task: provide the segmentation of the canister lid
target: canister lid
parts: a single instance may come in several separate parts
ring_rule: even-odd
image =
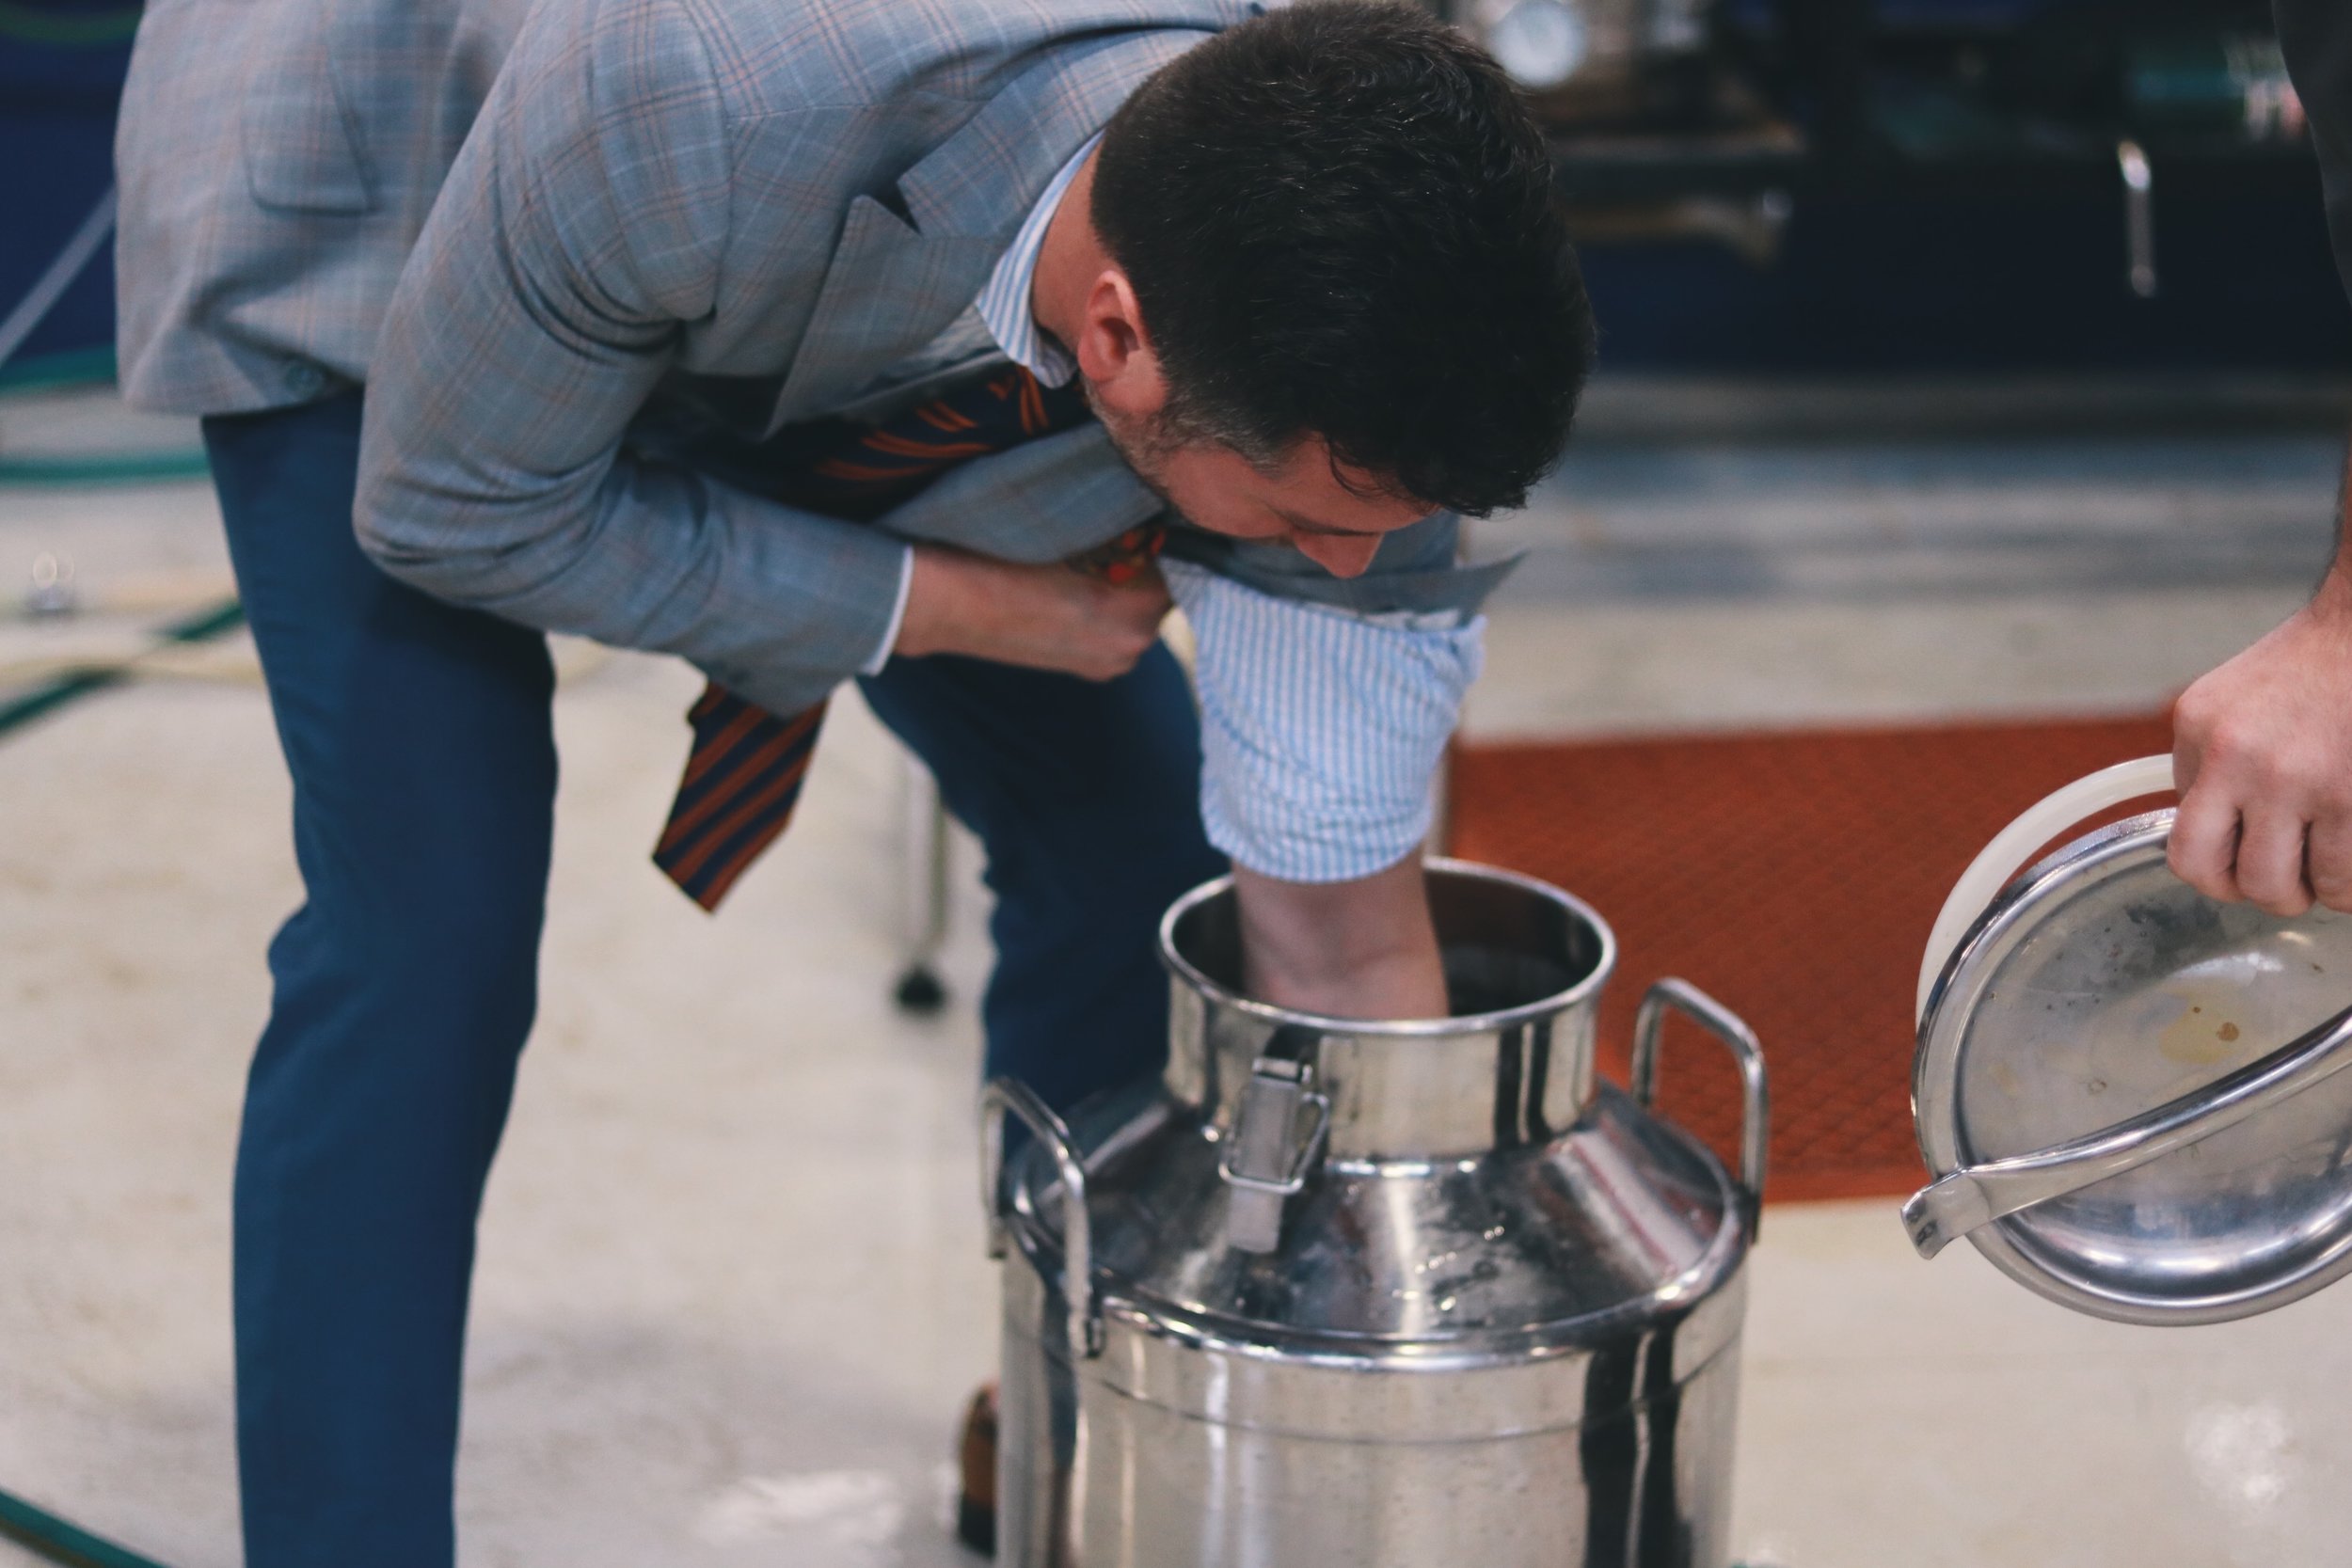
[[[2010,1275],[2047,1297],[2095,1316],[2144,1323],[2197,1323],[2246,1316],[2302,1296],[2352,1270],[2352,919],[2322,909],[2290,919],[2207,898],[2171,874],[2165,857],[2174,813],[2167,808],[2078,837],[2008,885],[1968,929],[1927,997],[1915,1058],[1915,1111],[1922,1153],[1936,1181],[1904,1213],[1923,1253],[1962,1233]]]

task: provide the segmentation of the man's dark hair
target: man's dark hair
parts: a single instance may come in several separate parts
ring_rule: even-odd
[[[1502,70],[1467,38],[1415,8],[1359,0],[1308,0],[1221,32],[1152,75],[1110,121],[1095,170],[1090,216],[1111,257],[1128,276],[1169,387],[1170,435],[1223,442],[1263,467],[1308,434],[1323,436],[1337,460],[1369,471],[1407,498],[1477,515],[1517,504],[1559,458],[1591,356],[1591,315],[1542,135]]]

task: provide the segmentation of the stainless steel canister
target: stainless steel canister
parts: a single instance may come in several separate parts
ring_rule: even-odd
[[[1630,1094],[1596,1076],[1595,1013],[1614,962],[1613,938],[1598,915],[1557,888],[1470,863],[1436,862],[1428,876],[1455,1016],[1438,1021],[1374,1024],[1288,1012],[1243,998],[1231,882],[1210,882],[1172,907],[1160,938],[1172,986],[1170,1060],[1161,1080],[1083,1103],[1065,1122],[1021,1085],[999,1079],[984,1096],[985,1192],[1005,1267],[998,1533],[1000,1560],[1015,1568],[1433,1567],[1721,1568],[1726,1554],[1744,1273],[1763,1174],[1766,1107],[1762,1057],[1747,1027],[1687,984],[1660,981],[1641,1010]],[[1692,1136],[1647,1111],[1667,1010],[1685,1011],[1731,1048],[1744,1077],[1747,1114],[1738,1178]],[[1009,1171],[1002,1157],[1009,1115],[1030,1132]]]

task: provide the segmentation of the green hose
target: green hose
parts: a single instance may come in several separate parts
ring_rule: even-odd
[[[15,357],[0,364],[0,392],[24,391],[114,382],[118,376],[118,356],[111,344],[83,349],[55,352],[29,357]]]
[[[0,1492],[0,1539],[15,1542],[43,1559],[69,1568],[164,1568],[159,1563],[89,1533],[6,1492]]]
[[[68,485],[149,483],[203,477],[210,470],[206,455],[199,448],[182,451],[135,451],[81,456],[0,457],[0,485]]]
[[[53,47],[105,47],[129,40],[135,34],[141,16],[141,7],[135,5],[119,9],[95,13],[56,11],[16,3],[12,0],[0,0],[0,38]]]
[[[0,485],[68,485],[149,483],[203,477],[208,471],[207,457],[199,446],[179,450],[43,455],[12,455],[0,451]],[[9,397],[110,383],[116,379],[117,358],[111,346],[0,363],[0,407]]]
[[[132,678],[133,669],[128,663],[94,664],[56,675],[14,699],[0,704],[0,736],[60,707]],[[230,632],[245,623],[241,603],[231,598],[165,627],[159,635],[159,644],[187,644],[206,641]]]

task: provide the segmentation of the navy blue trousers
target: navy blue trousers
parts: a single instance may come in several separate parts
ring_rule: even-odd
[[[306,898],[269,948],[274,1001],[250,1072],[234,1180],[234,1298],[240,1476],[248,1568],[444,1568],[453,1560],[452,1495],[463,1339],[476,1214],[532,1015],[556,778],[549,658],[538,633],[431,599],[383,576],[357,548],[350,523],[361,401],[357,392],[298,408],[206,420],[205,435],[233,560],[294,786],[294,833]],[[951,657],[896,661],[863,686],[871,706],[932,768],[948,806],[984,840],[998,960],[983,1002],[988,1073],[1016,1073],[1058,1105],[1156,1069],[1165,1050],[1166,988],[1152,948],[1156,918],[1175,894],[1221,869],[1197,818],[1197,721],[1180,671],[1159,649],[1123,679],[1101,684]]]

